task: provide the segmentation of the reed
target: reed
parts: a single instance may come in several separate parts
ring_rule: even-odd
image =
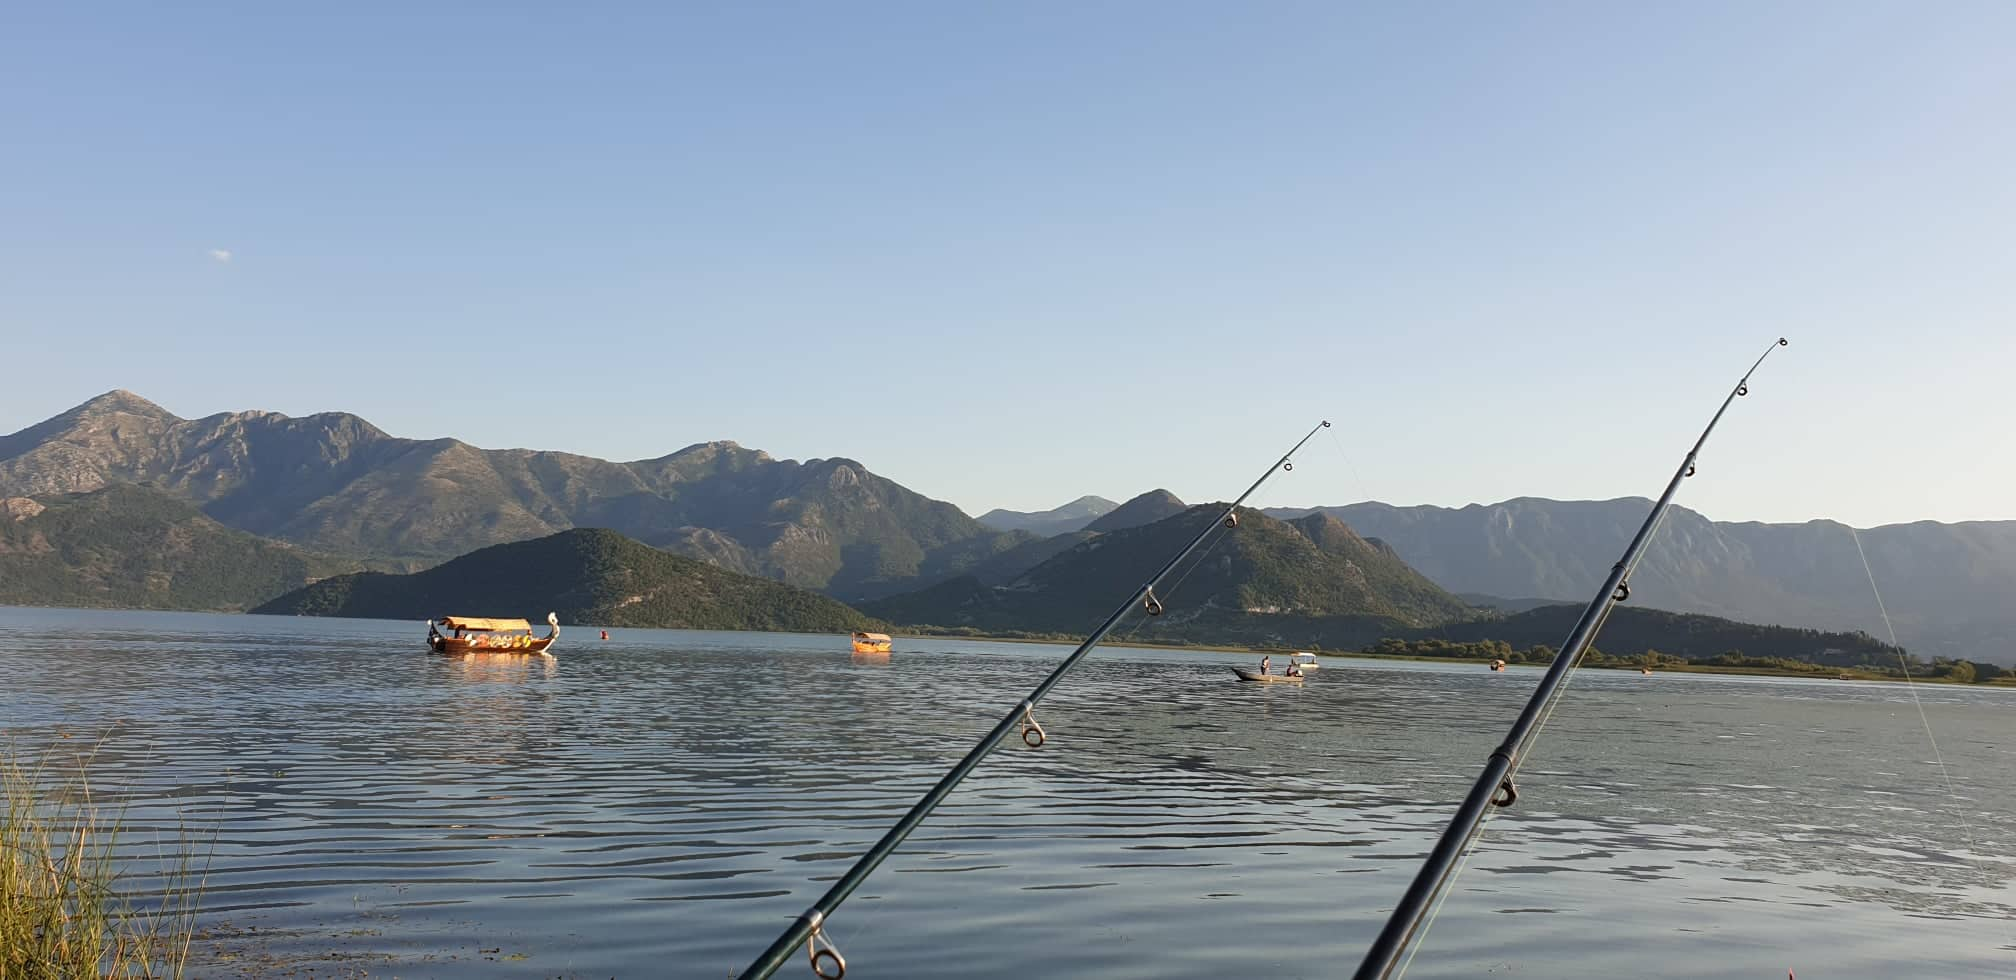
[[[123,809],[109,809],[95,801],[81,765],[74,776],[53,776],[48,762],[25,768],[11,750],[0,750],[0,792],[4,792],[5,810],[0,816],[0,978],[31,980],[181,978],[187,966],[205,877],[196,848],[184,831],[156,845],[154,857],[141,863],[121,859],[120,843],[135,843],[122,824]],[[136,874],[134,863],[147,868]]]

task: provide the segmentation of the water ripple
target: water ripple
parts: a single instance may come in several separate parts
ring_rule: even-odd
[[[434,658],[418,651],[412,624],[0,609],[0,641],[29,663],[0,694],[0,725],[17,752],[90,769],[98,797],[122,808],[135,883],[145,889],[158,842],[193,836],[209,856],[203,974],[259,976],[333,963],[426,976],[719,976],[738,968],[887,828],[1064,651],[1033,645],[910,640],[884,664],[854,664],[829,637],[622,631],[610,642],[563,642],[558,660]],[[997,751],[829,925],[851,961],[883,977],[1024,976],[1189,977],[1329,975],[1348,971],[1529,688],[1476,668],[1336,661],[1293,691],[1228,683],[1221,655],[1118,650],[1091,660],[1041,708],[1047,745]],[[1949,756],[1960,809],[1928,766],[1915,712],[1893,688],[1804,682],[1594,673],[1580,677],[1523,772],[1520,807],[1493,816],[1409,975],[1427,977],[1513,972],[1554,977],[1672,976],[1761,977],[1792,967],[1815,975],[1985,977],[2012,974],[2016,808],[2006,724],[2016,691],[1938,690],[1925,699]]]

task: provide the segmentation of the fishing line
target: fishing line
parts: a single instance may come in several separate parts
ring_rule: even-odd
[[[1849,530],[1869,582],[1890,642],[1897,654],[1906,684],[1918,713],[1946,789],[1950,797],[1954,799],[1957,807],[1957,794],[1939,748],[1915,684],[1911,679],[1908,655],[1898,642],[1897,636],[1862,546],[1856,529],[1851,526]]]
[[[1441,894],[1492,809],[1515,805],[1520,793],[1511,775],[1534,736],[1535,728],[1617,604],[1631,597],[1630,575],[1635,570],[1683,482],[1695,475],[1699,455],[1735,399],[1749,394],[1748,381],[1771,353],[1789,342],[1779,337],[1757,358],[1724,399],[1685,456],[1625,550],[1585,609],[1500,745],[1493,752],[1368,950],[1354,976],[1359,980],[1379,980],[1390,975],[1402,952],[1413,942],[1425,916],[1437,906]]]
[[[1370,503],[1370,498],[1364,495],[1349,457],[1334,431],[1327,434],[1328,440],[1333,446],[1339,456],[1346,480],[1347,506],[1350,498]]]
[[[1402,979],[1422,946],[1470,860],[1481,848],[1475,846],[1466,848],[1409,947],[1406,958],[1399,967],[1396,976]],[[1542,735],[1555,712],[1563,702],[1578,671],[1572,670],[1563,677],[1555,697],[1547,706],[1534,727],[1529,744],[1537,749]],[[1498,814],[1498,807],[1486,811],[1473,837],[1480,840]],[[1513,779],[1534,753],[1528,752],[1515,759],[1506,778]],[[1647,541],[1646,552],[1650,551],[1659,531],[1664,527],[1665,515],[1663,511]],[[1609,611],[1605,610],[1603,623],[1607,624]]]
[[[1900,644],[1860,540],[1858,531],[1850,525],[1849,529],[1891,643],[1898,656],[1907,688],[1910,692],[1942,778],[1949,800],[1967,835],[1969,844],[1978,863],[1992,875],[1992,869],[1988,866],[1971,818],[1961,803],[1919,695],[1916,684],[1911,679],[1909,658]],[[2016,943],[2012,943],[2005,948],[2016,954]],[[2009,919],[2003,918],[2006,934],[2009,927]]]

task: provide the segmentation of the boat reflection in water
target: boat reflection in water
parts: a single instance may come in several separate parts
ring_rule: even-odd
[[[558,677],[558,659],[551,657],[527,657],[518,653],[472,653],[443,657],[443,662],[449,667],[448,676],[452,682],[479,684],[522,684],[535,677],[550,679]]]

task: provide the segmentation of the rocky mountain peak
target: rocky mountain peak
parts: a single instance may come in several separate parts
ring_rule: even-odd
[[[137,416],[165,422],[181,421],[181,419],[158,405],[126,389],[115,389],[88,400],[65,414],[80,420],[91,419],[114,415],[124,415]]]

